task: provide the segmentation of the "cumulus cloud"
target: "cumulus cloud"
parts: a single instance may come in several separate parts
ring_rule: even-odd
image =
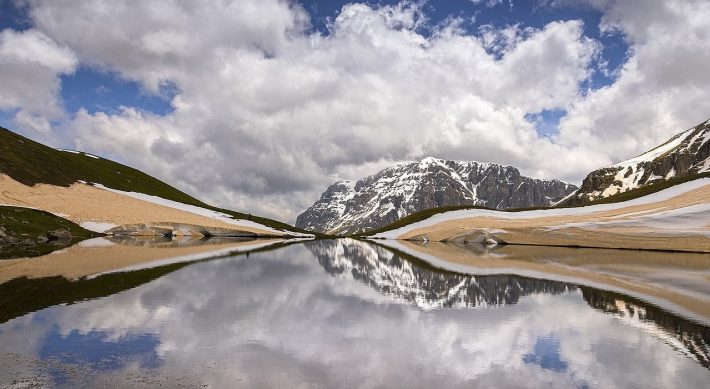
[[[706,120],[710,114],[708,103],[710,99],[710,37],[710,4],[706,1],[642,1],[638,0],[616,1],[597,0],[589,2],[604,13],[600,27],[607,34],[620,33],[630,45],[629,58],[622,66],[614,83],[594,91],[574,102],[566,118],[561,121],[560,144],[579,145],[585,143],[588,148],[607,151],[610,160],[617,161],[636,155],[655,146],[677,132]],[[558,6],[566,5],[567,1],[561,1]]]
[[[699,116],[696,103],[710,88],[692,83],[696,77],[706,79],[708,74],[693,71],[679,77],[668,74],[674,65],[651,64],[678,35],[671,25],[662,40],[648,37],[664,31],[667,14],[655,15],[649,28],[621,2],[594,1],[592,5],[606,13],[600,27],[608,33],[623,33],[634,52],[613,86],[589,92],[579,90],[601,64],[600,43],[584,35],[584,24],[579,20],[554,21],[538,29],[517,25],[501,27],[483,26],[476,34],[463,30],[455,17],[433,26],[418,1],[380,7],[355,3],[345,5],[322,33],[310,28],[309,14],[297,3],[281,0],[244,0],[200,4],[189,2],[87,2],[30,0],[29,11],[36,32],[71,50],[81,63],[140,83],[148,92],[159,93],[164,85],[176,86],[172,113],[162,116],[140,111],[140,107],[126,107],[113,113],[79,111],[66,126],[77,147],[125,161],[211,202],[289,221],[318,198],[321,191],[334,180],[359,178],[391,163],[429,156],[512,164],[528,175],[577,181],[594,168],[624,158],[678,130]],[[696,65],[709,64],[707,50],[691,55],[693,48],[706,42],[701,9],[681,31],[694,35],[680,60]],[[540,137],[528,117],[546,110],[570,111],[557,137]],[[693,9],[668,6],[679,21]],[[653,123],[651,136],[640,137],[638,129]],[[677,90],[658,103],[657,91]],[[47,88],[49,97],[56,93],[56,86]],[[656,79],[653,66],[665,76]]]
[[[0,97],[0,110],[16,110],[14,122],[24,129],[36,130],[46,136],[52,131],[48,120],[63,116],[63,108],[57,97],[60,87],[59,75],[73,72],[77,65],[77,59],[71,50],[58,44],[42,32],[32,29],[20,32],[7,29],[0,32]]]

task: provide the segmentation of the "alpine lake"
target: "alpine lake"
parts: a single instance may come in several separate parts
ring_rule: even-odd
[[[499,246],[344,239],[312,240],[148,240],[96,238],[40,257],[0,260],[0,388],[58,387],[375,388],[710,388],[710,255],[704,254],[517,246]]]

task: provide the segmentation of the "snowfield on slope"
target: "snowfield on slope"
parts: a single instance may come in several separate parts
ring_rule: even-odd
[[[651,204],[675,197],[710,184],[710,177],[696,180],[677,185],[667,189],[639,198],[617,203],[593,205],[573,208],[567,208],[536,210],[516,212],[509,212],[477,209],[453,211],[436,214],[424,220],[392,230],[376,234],[372,238],[396,239],[407,232],[420,228],[429,227],[442,222],[479,217],[488,217],[507,220],[513,220],[532,219],[544,217],[590,215],[594,213],[615,210],[633,206]]]

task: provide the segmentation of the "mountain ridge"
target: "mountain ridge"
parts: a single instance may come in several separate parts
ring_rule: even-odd
[[[557,180],[543,180],[522,176],[516,167],[473,161],[455,161],[428,157],[416,162],[401,162],[357,181],[339,181],[329,186],[316,203],[297,217],[296,226],[307,230],[336,234],[352,234],[381,227],[420,210],[451,205],[481,206],[500,209],[548,206],[577,189],[574,185]]]

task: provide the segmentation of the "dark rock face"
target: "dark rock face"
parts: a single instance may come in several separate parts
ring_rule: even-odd
[[[57,240],[71,240],[72,236],[71,232],[65,229],[61,229],[63,230],[57,230],[49,232],[47,235],[48,240],[52,241]]]
[[[702,124],[678,134],[663,144],[635,158],[591,172],[584,180],[578,191],[563,201],[558,205],[571,206],[581,205],[633,189],[662,182],[674,178],[710,174],[710,119]]]
[[[2,226],[0,226],[0,246],[8,245],[17,243],[18,240]]]
[[[542,180],[525,177],[514,167],[486,163],[450,161],[426,157],[420,162],[398,164],[354,183],[350,181],[338,182],[330,186],[316,203],[297,218],[296,226],[307,230],[335,234],[347,234],[367,231],[381,227],[420,210],[453,205],[476,205],[499,209],[549,206],[576,190],[576,186],[555,180]]]

